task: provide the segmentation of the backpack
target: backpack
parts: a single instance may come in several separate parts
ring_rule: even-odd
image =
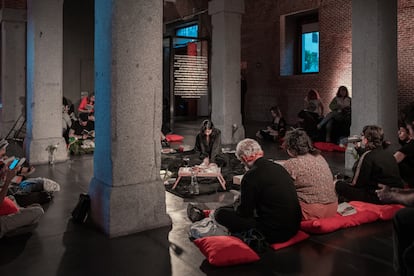
[[[81,224],[85,222],[87,219],[89,214],[90,206],[90,198],[88,194],[84,193],[83,193],[79,195],[79,199],[78,202],[72,212],[72,221],[75,223]]]

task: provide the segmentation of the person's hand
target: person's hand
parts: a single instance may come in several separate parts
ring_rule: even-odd
[[[378,184],[379,189],[375,191],[377,195],[377,196],[380,200],[384,202],[388,202],[392,201],[393,197],[392,195],[392,191],[390,187],[386,185],[382,184]]]
[[[200,165],[203,165],[208,166],[210,162],[209,161],[209,157],[205,157],[203,160],[202,164]]]
[[[16,168],[12,170],[8,169],[8,166],[5,171],[4,178],[4,182],[6,183],[10,183],[12,179],[16,176],[17,168]]]

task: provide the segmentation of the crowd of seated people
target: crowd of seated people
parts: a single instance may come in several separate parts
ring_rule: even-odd
[[[68,146],[69,151],[74,154],[78,154],[86,152],[93,152],[94,146],[94,123],[95,119],[94,114],[94,106],[95,98],[94,93],[90,95],[86,96],[81,99],[78,107],[76,107],[72,104],[64,97],[63,98],[62,125],[62,134]]]

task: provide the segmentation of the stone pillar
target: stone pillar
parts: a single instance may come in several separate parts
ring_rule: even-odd
[[[95,89],[96,147],[94,155],[94,176],[90,183],[89,192],[91,199],[91,215],[94,222],[111,238],[172,224],[166,212],[165,189],[160,177],[161,153],[160,136],[162,115],[162,1],[130,0],[120,1],[100,0],[95,2]]]
[[[398,93],[397,86],[397,0],[364,0],[366,1],[352,0],[352,7],[352,120],[351,134],[360,134],[363,126],[371,124],[380,125],[384,130],[386,139],[391,140],[395,146],[397,143],[397,122],[398,118],[397,107],[397,97]]]
[[[68,160],[65,140],[62,136],[62,85],[63,63],[63,0],[28,0],[27,5],[27,121],[27,130],[25,143],[26,155],[31,164],[47,163],[49,159],[48,147],[57,145],[57,149],[54,154],[56,162]]]
[[[222,131],[222,144],[233,144],[244,138],[244,130],[241,119],[241,87],[240,82],[241,78],[240,59],[240,43],[241,16],[244,12],[244,0],[213,0],[209,2],[209,13],[212,17],[212,53],[211,68],[212,102],[212,120],[217,128]]]
[[[25,65],[26,67],[26,10],[6,9],[1,10],[1,60],[1,92],[2,108],[0,108],[0,137],[5,137],[13,127],[14,123],[18,120],[22,123],[15,126],[20,127],[24,121],[25,116],[26,78]],[[14,136],[14,131],[10,135]]]

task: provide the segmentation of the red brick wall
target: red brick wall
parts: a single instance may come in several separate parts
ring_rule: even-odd
[[[398,3],[398,106],[400,110],[409,103],[414,101],[414,0],[399,0]]]
[[[339,85],[346,85],[351,93],[351,68],[352,54],[351,49],[352,45],[351,36],[351,0],[325,0],[321,6],[319,1],[297,1],[283,0],[279,1],[261,0],[246,0],[246,12],[243,16],[242,27],[242,60],[247,62],[246,78],[248,87],[247,98],[248,106],[246,107],[248,120],[261,121],[268,120],[268,109],[271,105],[278,104],[290,125],[296,122],[296,115],[303,107],[303,101],[308,89],[315,88],[320,92],[326,110]],[[319,8],[320,44],[320,55],[319,74],[303,75],[280,76],[280,47],[279,43],[280,27],[280,16],[302,11]]]
[[[26,0],[1,0],[0,4],[0,8],[4,8],[21,9],[26,9],[27,7]]]

